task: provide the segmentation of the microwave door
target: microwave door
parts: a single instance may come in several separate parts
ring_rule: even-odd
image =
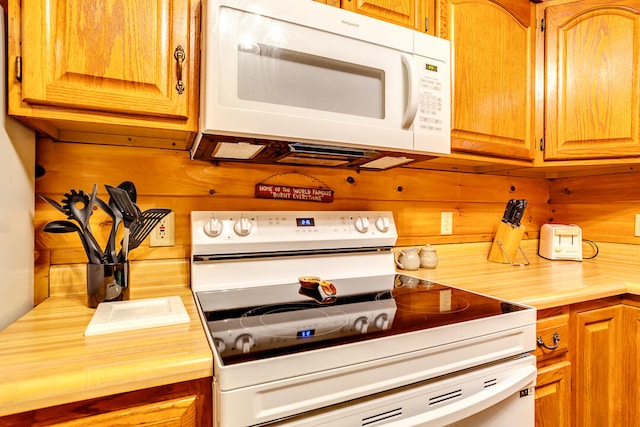
[[[409,98],[408,90],[410,75],[401,51],[324,31],[224,7],[219,10],[219,24],[210,36],[215,45],[207,49],[207,67],[213,67],[215,72],[207,71],[206,95],[219,101],[207,104],[205,126],[212,133],[237,133],[240,128],[245,135],[290,140],[301,140],[335,142],[348,141],[355,144],[411,150],[413,146],[413,132],[411,123],[402,125]]]

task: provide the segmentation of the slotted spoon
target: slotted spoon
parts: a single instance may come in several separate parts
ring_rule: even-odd
[[[124,227],[124,235],[121,252],[122,254],[122,261],[126,262],[128,258],[128,246],[130,230],[131,226],[140,220],[140,212],[131,200],[128,194],[125,190],[107,185],[105,187],[115,205],[122,215],[122,220]]]

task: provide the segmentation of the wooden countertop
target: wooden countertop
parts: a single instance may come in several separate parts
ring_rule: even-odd
[[[522,241],[521,245],[530,264],[525,266],[515,266],[487,261],[487,257],[491,243],[477,243],[458,245],[436,245],[439,261],[438,266],[434,269],[421,269],[414,271],[397,270],[399,272],[533,306],[539,309],[543,309],[625,294],[640,294],[640,279],[639,274],[640,247],[636,245],[610,244],[598,243],[599,253],[594,259],[585,259],[581,262],[571,261],[550,261],[537,256],[537,240]],[[592,255],[585,244],[584,257]],[[524,263],[525,258],[520,255],[516,261]]]
[[[212,376],[213,366],[212,355],[188,284],[132,288],[131,300],[175,295],[180,296],[190,317],[190,323],[85,337],[84,331],[96,310],[86,307],[86,296],[82,294],[60,295],[50,297],[16,322],[0,332],[0,416],[107,395]]]
[[[87,308],[83,286],[84,273],[81,266],[51,270],[51,297],[0,333],[0,416],[71,402],[156,386],[212,376],[213,364],[211,352],[188,283],[189,261],[176,260],[172,263],[149,263],[131,266],[131,274],[141,286],[132,287],[131,299],[149,298],[174,295],[180,296],[191,318],[190,324],[160,327],[88,337],[82,335],[95,310]],[[537,256],[537,241],[522,241],[522,246],[530,262],[528,266],[514,266],[490,262],[486,259],[491,243],[476,243],[435,246],[440,261],[437,268],[400,272],[529,305],[542,309],[628,293],[640,295],[639,269],[640,245],[599,244],[600,252],[597,258],[581,262],[545,260]]]

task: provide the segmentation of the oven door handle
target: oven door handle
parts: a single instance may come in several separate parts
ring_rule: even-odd
[[[480,392],[437,409],[411,417],[385,424],[385,427],[417,426],[438,425],[448,425],[472,416],[499,403],[517,393],[524,394],[520,391],[525,389],[535,383],[537,372],[535,365],[525,365],[513,371],[513,375],[503,381]],[[527,390],[526,394],[531,392],[531,390]]]

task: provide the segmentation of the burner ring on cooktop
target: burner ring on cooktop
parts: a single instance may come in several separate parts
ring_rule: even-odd
[[[314,303],[293,303],[263,306],[252,309],[243,314],[239,319],[242,327],[256,334],[278,338],[295,338],[299,328],[316,330],[316,336],[332,333],[343,329],[348,323],[349,318],[342,309],[332,306],[320,306]]]

